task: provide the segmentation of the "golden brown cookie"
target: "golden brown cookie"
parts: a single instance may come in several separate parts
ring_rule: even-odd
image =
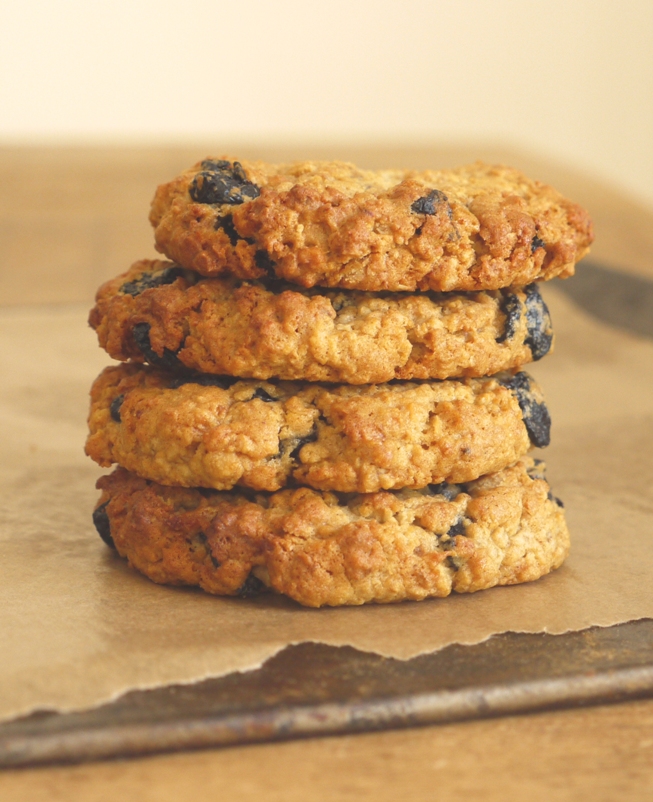
[[[163,366],[250,378],[321,381],[355,384],[381,383],[394,379],[442,379],[464,376],[488,376],[542,358],[550,349],[553,337],[549,313],[535,284],[511,290],[465,293],[375,294],[344,290],[304,289],[288,284],[201,277],[169,262],[143,260],[101,287],[89,319],[102,345],[114,359],[144,361]]]
[[[315,285],[372,291],[474,291],[526,285],[534,281],[573,275],[575,263],[586,254],[594,236],[588,213],[550,187],[530,179],[512,168],[478,163],[452,170],[408,171],[397,170],[365,171],[343,162],[306,162],[278,165],[209,157],[157,189],[150,212],[157,249],[182,266],[211,277],[227,273],[243,279],[277,277],[308,288]]]
[[[294,483],[337,492],[369,492],[406,487],[418,488],[434,482],[464,482],[512,463],[534,445],[548,444],[550,422],[539,388],[525,373],[493,378],[355,386],[259,382],[212,376],[180,377],[155,369],[129,364],[106,368],[92,386],[87,454],[104,467],[117,463],[139,475],[167,485],[196,486],[226,490],[238,485],[269,492]]]
[[[262,495],[164,487],[119,469],[97,481],[102,495],[93,517],[100,536],[135,568],[156,582],[177,585],[198,585],[210,593],[221,595],[249,595],[268,588],[312,607],[414,600],[531,581],[560,566],[569,551],[569,538],[561,503],[550,494],[541,462],[526,458],[508,468],[465,485],[439,485],[419,490],[378,493],[347,498],[303,488]]]

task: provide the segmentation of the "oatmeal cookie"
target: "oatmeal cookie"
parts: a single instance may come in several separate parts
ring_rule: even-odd
[[[309,288],[315,285],[372,291],[467,291],[490,290],[573,274],[575,263],[586,254],[594,236],[588,213],[548,186],[530,179],[514,169],[478,163],[451,170],[417,172],[403,170],[365,171],[343,162],[301,162],[282,166],[224,158],[208,158],[157,189],[150,212],[157,249],[178,264],[207,276],[228,273],[243,279],[275,277]]]
[[[288,489],[272,494],[237,493],[165,487],[136,476],[121,468],[97,481],[102,494],[93,516],[98,533],[138,570],[157,583],[198,586],[213,594],[246,596],[269,589],[310,607],[349,605],[421,599],[535,580],[561,565],[569,550],[569,537],[560,501],[553,497],[544,478],[542,463],[526,457],[508,468],[464,485],[441,484],[421,489],[343,497],[306,488]]]
[[[431,483],[469,481],[513,463],[533,445],[548,444],[550,419],[538,387],[525,373],[491,378],[358,386],[259,382],[207,375],[185,377],[142,366],[127,364],[106,368],[93,385],[86,452],[103,467],[117,463],[139,475],[167,485],[194,486],[227,490],[236,485],[270,491],[297,484],[341,492],[369,492],[406,487],[419,488]]]
[[[103,346],[114,359],[141,361],[166,367],[251,378],[320,381],[354,384],[380,383],[396,379],[436,379],[487,376],[542,358],[550,350],[553,337],[549,313],[536,284],[510,290],[451,294],[374,294],[348,290],[305,289],[279,282],[244,281],[232,278],[203,278],[170,262],[142,260],[101,287],[89,320]]]

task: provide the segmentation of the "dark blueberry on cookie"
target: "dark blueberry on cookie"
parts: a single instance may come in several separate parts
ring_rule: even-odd
[[[265,390],[261,387],[257,388],[252,397],[253,398],[259,399],[265,402],[274,402],[278,400],[272,396]]]
[[[216,172],[230,169],[231,165],[228,160],[218,160],[206,159],[201,162],[201,166],[203,170],[212,171]]]
[[[411,210],[418,214],[435,215],[437,212],[437,206],[443,203],[448,203],[448,198],[441,190],[432,190],[425,196],[419,198],[411,204]],[[449,207],[449,215],[451,211]]]
[[[531,350],[533,361],[539,360],[549,352],[553,338],[551,321],[549,311],[542,297],[536,284],[532,284],[525,288],[526,298],[526,316],[528,335],[524,342]]]
[[[259,188],[248,180],[240,162],[217,161],[207,160],[201,164],[205,168],[194,176],[189,188],[189,193],[193,201],[205,204],[227,204],[236,205],[257,197],[260,193]]]
[[[227,215],[217,217],[214,224],[214,230],[223,230],[229,239],[231,245],[235,246],[241,239],[251,245],[255,243],[255,240],[247,237],[241,237],[236,230],[233,220],[233,216],[230,214],[225,214]]]
[[[543,460],[538,459],[534,459],[532,466],[527,468],[527,472],[530,477],[535,480],[546,480],[545,465]]]
[[[464,519],[462,517],[454,523],[450,528],[447,533],[447,537],[452,538],[458,535],[465,535],[466,527]]]
[[[152,348],[149,333],[151,328],[150,324],[143,322],[135,325],[132,330],[134,342],[149,363],[157,367],[171,370],[178,369],[186,370],[184,366],[178,359],[175,353],[165,347],[162,355],[160,357]]]
[[[232,171],[234,178],[242,183],[249,183],[245,172],[240,162],[236,161],[233,165]]]
[[[334,311],[338,314],[347,304],[347,298],[342,294],[337,294],[329,298],[332,307]]]
[[[204,532],[199,531],[195,537],[195,541],[203,548],[210,560],[214,568],[220,568],[220,563],[214,556],[211,549],[209,541]],[[192,547],[193,541],[189,541]]]
[[[564,504],[562,500],[559,498],[553,495],[553,494],[550,490],[547,494],[547,498],[549,501],[553,501],[558,507],[563,508],[564,508]]]
[[[111,535],[110,521],[106,509],[109,502],[108,501],[95,509],[92,516],[95,527],[102,540],[111,548],[116,549],[115,544]]]
[[[269,255],[266,250],[257,250],[254,256],[255,262],[260,269],[265,271],[271,278],[275,278],[275,264]]]
[[[522,305],[518,296],[513,293],[506,293],[503,297],[500,307],[505,317],[504,329],[501,335],[495,339],[499,343],[512,339],[515,335],[522,313]]]
[[[297,459],[301,450],[303,446],[309,443],[317,441],[318,435],[317,427],[314,427],[312,431],[306,436],[297,440],[295,445],[289,455],[293,459]]]
[[[252,574],[249,575],[241,587],[237,590],[237,595],[243,598],[253,597],[258,595],[266,590],[266,587],[264,583]]]
[[[448,501],[455,499],[460,494],[461,490],[459,485],[444,482],[437,484],[430,484],[426,487],[430,495],[441,495]]]
[[[544,248],[545,244],[543,240],[537,236],[534,236],[531,242],[531,253],[533,253],[540,248]]]
[[[111,417],[115,422],[120,423],[121,421],[120,410],[122,405],[124,401],[124,395],[122,394],[114,398],[110,405],[110,413]]]
[[[229,215],[219,216],[215,219],[214,228],[216,230],[222,229],[228,237],[232,246],[236,245],[240,238],[235,228],[232,215],[228,214]]]
[[[537,402],[532,393],[529,376],[523,371],[510,378],[502,380],[502,384],[510,389],[516,397],[522,412],[523,419],[532,444],[537,447],[544,447],[550,444],[550,435],[551,419],[546,405],[542,402]]]
[[[454,550],[456,547],[456,542],[455,540],[456,536],[466,536],[466,525],[463,517],[460,517],[450,528],[445,535],[440,536],[440,546],[446,550]]]
[[[144,273],[137,279],[133,281],[127,282],[121,286],[120,291],[121,292],[135,297],[144,291],[148,289],[154,288],[173,283],[179,277],[184,274],[182,267],[170,267],[161,271],[152,273]]]

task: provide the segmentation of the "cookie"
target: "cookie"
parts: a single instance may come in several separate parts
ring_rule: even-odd
[[[302,289],[288,284],[246,281],[230,278],[202,278],[169,262],[145,260],[135,263],[129,271],[101,286],[89,320],[103,346],[114,359],[144,361],[160,366],[250,378],[321,381],[355,384],[381,383],[395,379],[438,379],[485,376],[518,367],[544,356],[551,348],[553,336],[548,310],[535,284],[519,289],[461,294],[374,294],[348,290]]]
[[[320,286],[373,291],[475,291],[527,285],[534,281],[573,275],[575,263],[586,254],[593,239],[592,226],[587,212],[552,189],[510,168],[479,163],[451,170],[417,172],[401,170],[365,171],[343,162],[306,162],[278,165],[209,157],[157,189],[150,212],[157,249],[178,264],[210,277],[226,273],[245,279],[276,277],[305,287]]]
[[[538,387],[525,373],[491,378],[357,386],[259,382],[206,375],[185,377],[138,365],[128,364],[106,368],[92,386],[87,454],[104,467],[117,463],[143,477],[168,485],[194,486],[228,490],[236,485],[270,491],[296,484],[340,492],[369,492],[406,487],[420,488],[430,483],[469,481],[513,463],[533,445],[548,444],[550,419]]]
[[[561,565],[569,550],[569,538],[561,503],[552,496],[543,475],[543,464],[526,457],[508,468],[464,485],[437,485],[422,489],[343,497],[306,488],[288,489],[272,494],[236,493],[167,487],[142,479],[121,468],[97,481],[102,495],[93,517],[101,537],[115,548],[131,565],[157,583],[198,586],[212,594],[248,596],[269,589],[310,607],[416,600],[535,580]]]

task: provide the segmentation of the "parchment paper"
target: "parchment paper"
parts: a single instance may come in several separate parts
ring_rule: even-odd
[[[256,667],[288,644],[309,640],[353,647],[403,659],[442,648],[453,642],[472,644],[504,631],[561,633],[594,625],[606,626],[653,614],[653,342],[600,324],[579,311],[554,288],[546,288],[557,334],[557,352],[531,369],[543,385],[553,417],[553,444],[545,453],[554,492],[565,500],[572,537],[572,555],[562,569],[536,583],[417,603],[338,609],[309,610],[275,597],[244,600],[214,598],[198,591],[160,587],[131,571],[100,542],[89,517],[97,494],[93,484],[101,472],[82,454],[88,389],[93,378],[108,361],[85,324],[86,309],[75,307],[6,310],[0,313],[0,430],[2,441],[0,472],[0,720],[38,709],[72,710],[97,705],[132,689],[190,681]]]

